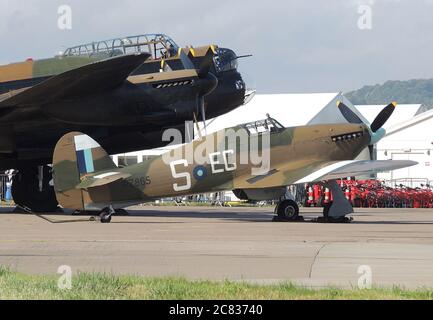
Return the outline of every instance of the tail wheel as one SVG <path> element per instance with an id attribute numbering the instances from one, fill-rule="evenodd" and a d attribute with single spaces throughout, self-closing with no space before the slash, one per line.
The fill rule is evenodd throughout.
<path id="1" fill-rule="evenodd" d="M 297 220 L 299 217 L 299 207 L 297 203 L 295 201 L 291 200 L 284 200 L 278 204 L 276 212 L 279 217 L 286 220 Z"/>

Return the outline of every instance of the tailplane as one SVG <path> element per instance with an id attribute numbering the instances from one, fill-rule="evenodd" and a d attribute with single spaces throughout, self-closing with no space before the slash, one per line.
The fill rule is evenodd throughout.
<path id="1" fill-rule="evenodd" d="M 80 132 L 71 132 L 62 137 L 58 142 L 55 148 L 53 159 L 53 171 L 54 187 L 57 199 L 60 205 L 65 208 L 72 208 L 80 210 L 84 210 L 83 192 L 78 186 L 81 184 L 84 178 L 97 172 L 114 169 L 118 169 L 105 150 L 92 138 Z"/>

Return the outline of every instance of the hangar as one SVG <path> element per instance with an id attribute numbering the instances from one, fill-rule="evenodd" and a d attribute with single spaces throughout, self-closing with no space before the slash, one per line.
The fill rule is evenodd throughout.
<path id="1" fill-rule="evenodd" d="M 379 174 L 377 178 L 389 182 L 390 187 L 396 184 L 402 184 L 413 188 L 428 184 L 433 185 L 433 110 L 426 111 L 419 114 L 418 111 L 412 112 L 417 108 L 410 105 L 408 107 L 411 111 L 404 112 L 405 104 L 397 108 L 403 112 L 396 112 L 396 116 L 393 122 L 390 119 L 390 124 L 384 128 L 387 130 L 387 136 L 379 142 L 376 148 L 377 160 L 384 160 L 388 159 L 397 160 L 412 160 L 420 163 L 416 166 L 412 167 Z"/>
<path id="2" fill-rule="evenodd" d="M 385 127 L 388 135 L 375 146 L 374 157 L 380 160 L 392 159 L 397 160 L 413 160 L 419 162 L 417 166 L 385 173 L 378 175 L 379 180 L 386 180 L 390 185 L 401 184 L 411 187 L 418 187 L 422 184 L 433 184 L 433 129 L 433 109 L 420 104 L 398 105 L 395 112 Z M 207 133 L 211 133 L 225 128 L 262 119 L 269 114 L 287 127 L 326 122 L 326 119 L 330 119 L 334 122 L 346 122 L 335 106 L 338 100 L 350 106 L 354 105 L 341 93 L 313 93 L 311 94 L 258 94 L 248 103 L 226 114 L 207 122 Z M 170 148 L 155 149 L 113 156 L 115 163 L 119 165 L 129 165 L 138 163 L 150 158 L 167 152 Z M 384 107 L 383 105 L 358 105 L 354 106 L 364 118 L 371 122 Z M 360 157 L 366 159 L 370 156 L 367 149 Z"/>

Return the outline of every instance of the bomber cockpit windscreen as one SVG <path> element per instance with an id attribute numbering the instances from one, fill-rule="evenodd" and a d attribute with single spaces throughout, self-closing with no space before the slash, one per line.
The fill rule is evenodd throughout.
<path id="1" fill-rule="evenodd" d="M 225 72 L 233 70 L 237 70 L 238 66 L 238 58 L 234 51 L 224 48 L 217 48 L 217 53 L 214 59 L 216 71 L 219 73 Z"/>

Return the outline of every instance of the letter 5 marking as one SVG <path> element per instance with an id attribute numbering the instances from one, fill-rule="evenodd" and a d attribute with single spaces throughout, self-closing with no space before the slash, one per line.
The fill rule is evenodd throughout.
<path id="1" fill-rule="evenodd" d="M 192 186 L 191 183 L 191 176 L 188 172 L 178 173 L 177 174 L 176 167 L 177 166 L 182 165 L 186 168 L 188 167 L 188 163 L 187 160 L 179 160 L 171 163 L 170 164 L 172 175 L 174 179 L 185 179 L 186 183 L 183 185 L 179 185 L 178 183 L 174 183 L 173 185 L 174 191 L 179 192 L 190 190 Z"/>

